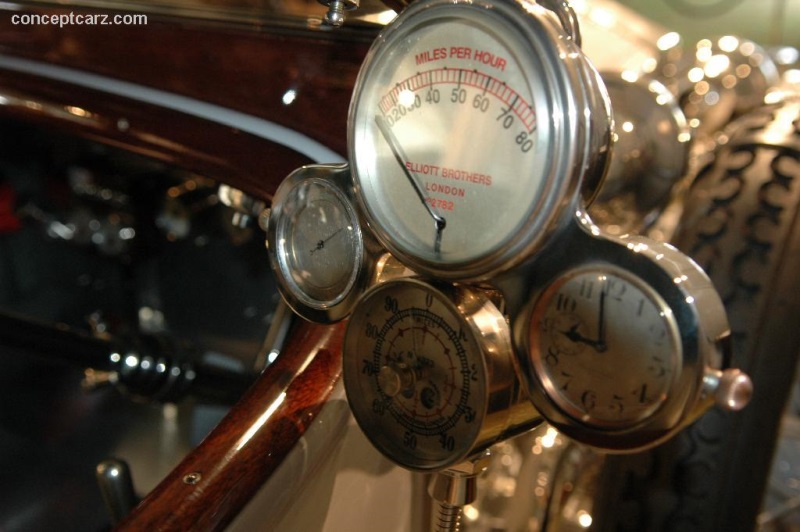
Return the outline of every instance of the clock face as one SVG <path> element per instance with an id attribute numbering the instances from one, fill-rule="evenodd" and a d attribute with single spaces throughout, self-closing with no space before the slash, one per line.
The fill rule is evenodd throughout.
<path id="1" fill-rule="evenodd" d="M 625 271 L 604 265 L 574 270 L 561 277 L 547 288 L 536 303 L 530 325 L 530 355 L 533 368 L 547 395 L 564 414 L 587 425 L 603 428 L 626 428 L 647 419 L 657 412 L 667 399 L 681 367 L 681 344 L 677 326 L 671 310 L 659 295 L 637 277 Z"/>

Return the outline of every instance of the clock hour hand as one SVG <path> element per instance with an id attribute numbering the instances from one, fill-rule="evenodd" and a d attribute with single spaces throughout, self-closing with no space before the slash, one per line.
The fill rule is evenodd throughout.
<path id="1" fill-rule="evenodd" d="M 577 331 L 579 325 L 575 323 L 569 330 L 560 332 L 565 335 L 571 342 L 581 343 L 595 347 L 596 343 L 595 341 L 585 337 Z"/>
<path id="2" fill-rule="evenodd" d="M 571 342 L 582 343 L 590 346 L 598 352 L 604 352 L 607 348 L 604 343 L 602 343 L 598 340 L 594 340 L 586 337 L 577 331 L 579 325 L 575 324 L 567 331 L 561 331 Z"/>

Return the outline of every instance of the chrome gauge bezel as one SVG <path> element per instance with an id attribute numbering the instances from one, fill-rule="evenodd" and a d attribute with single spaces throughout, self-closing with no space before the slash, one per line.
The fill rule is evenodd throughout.
<path id="1" fill-rule="evenodd" d="M 374 261 L 367 248 L 369 237 L 363 233 L 354 200 L 348 164 L 336 165 L 311 165 L 302 167 L 291 174 L 281 183 L 273 199 L 267 230 L 267 244 L 271 265 L 275 273 L 279 290 L 290 307 L 300 316 L 318 323 L 332 323 L 344 319 L 351 311 L 362 291 L 370 282 Z M 353 253 L 342 254 L 338 258 L 342 267 L 349 270 L 347 281 L 332 297 L 323 298 L 315 297 L 295 279 L 295 270 L 290 263 L 289 256 L 294 253 L 305 252 L 309 250 L 294 250 L 290 235 L 295 216 L 301 207 L 297 204 L 302 194 L 311 187 L 320 187 L 345 217 L 349 226 L 345 229 L 353 232 L 349 237 L 353 247 Z"/>
<path id="2" fill-rule="evenodd" d="M 360 71 L 351 103 L 348 125 L 348 149 L 358 201 L 366 220 L 380 242 L 402 262 L 421 274 L 448 280 L 486 280 L 519 264 L 541 248 L 554 231 L 569 220 L 581 200 L 592 197 L 605 171 L 610 145 L 610 106 L 607 95 L 596 72 L 553 13 L 533 3 L 513 1 L 422 0 L 411 5 L 375 41 Z M 412 37 L 417 29 L 452 20 L 459 17 L 479 22 L 497 33 L 504 32 L 515 35 L 516 42 L 526 53 L 514 57 L 524 64 L 525 72 L 537 74 L 536 79 L 529 78 L 526 82 L 542 91 L 537 104 L 541 107 L 539 115 L 549 129 L 540 192 L 521 217 L 517 228 L 504 233 L 494 246 L 480 251 L 468 259 L 435 261 L 422 256 L 403 241 L 391 219 L 385 219 L 377 205 L 383 200 L 371 195 L 369 181 L 379 179 L 360 166 L 360 153 L 371 151 L 370 144 L 362 148 L 362 135 L 371 128 L 368 119 L 376 114 L 375 110 L 366 107 L 372 92 L 380 90 L 377 79 L 400 42 Z M 503 207 L 475 202 L 465 207 L 494 209 Z M 474 241 L 479 242 L 482 236 L 476 233 Z M 398 206 L 391 216 L 398 216 Z"/>
<path id="3" fill-rule="evenodd" d="M 575 440 L 609 452 L 634 452 L 654 446 L 670 437 L 705 410 L 713 401 L 703 383 L 709 371 L 724 369 L 726 338 L 731 334 L 723 304 L 708 277 L 696 263 L 672 246 L 638 236 L 618 237 L 603 233 L 585 214 L 577 216 L 571 234 L 565 234 L 564 239 L 568 244 L 546 256 L 537 265 L 538 278 L 532 288 L 526 304 L 513 316 L 515 345 L 520 372 L 534 406 L 557 429 Z M 565 277 L 587 270 L 600 271 L 606 269 L 616 275 L 625 275 L 647 291 L 675 324 L 679 345 L 680 359 L 665 398 L 657 408 L 638 418 L 624 423 L 611 423 L 583 418 L 554 396 L 554 390 L 546 375 L 542 375 L 532 360 L 537 334 L 533 318 L 535 309 L 548 289 Z"/>

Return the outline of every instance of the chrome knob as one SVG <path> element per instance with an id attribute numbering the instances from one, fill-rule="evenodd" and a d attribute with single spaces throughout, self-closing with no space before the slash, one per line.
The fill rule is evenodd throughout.
<path id="1" fill-rule="evenodd" d="M 707 393 L 713 393 L 715 403 L 721 408 L 730 411 L 738 411 L 744 408 L 749 402 L 752 397 L 753 389 L 753 385 L 750 377 L 738 369 L 733 368 L 722 371 L 716 370 L 709 370 L 704 377 L 704 387 Z"/>

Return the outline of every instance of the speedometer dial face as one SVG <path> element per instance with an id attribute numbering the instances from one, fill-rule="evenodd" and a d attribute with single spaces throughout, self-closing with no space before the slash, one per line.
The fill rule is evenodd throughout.
<path id="1" fill-rule="evenodd" d="M 454 270 L 474 270 L 473 266 L 504 252 L 522 232 L 531 232 L 546 203 L 544 193 L 549 181 L 551 160 L 557 146 L 554 137 L 553 88 L 546 79 L 553 77 L 527 34 L 510 18 L 479 4 L 450 4 L 417 11 L 414 16 L 393 27 L 371 54 L 359 80 L 351 112 L 350 151 L 359 192 L 367 214 L 387 246 L 401 257 L 411 257 L 439 274 Z"/>

